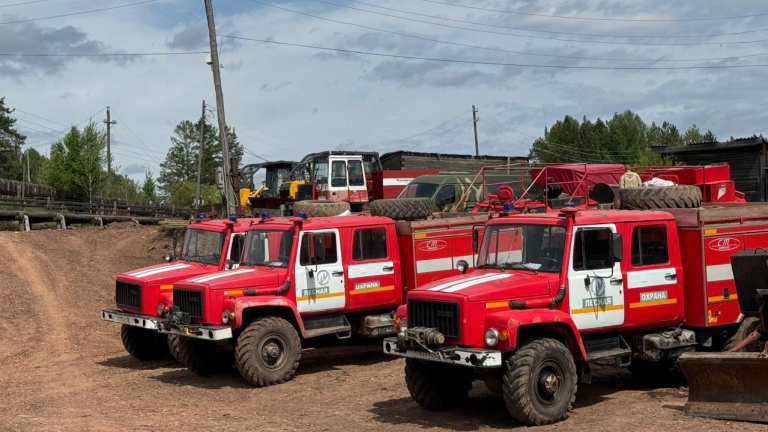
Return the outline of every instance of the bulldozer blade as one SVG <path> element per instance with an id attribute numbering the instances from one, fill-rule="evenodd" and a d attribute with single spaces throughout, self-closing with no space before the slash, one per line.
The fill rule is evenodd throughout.
<path id="1" fill-rule="evenodd" d="M 687 379 L 689 387 L 689 398 L 684 408 L 686 414 L 717 419 L 768 423 L 768 358 L 762 353 L 724 352 L 722 353 L 686 353 L 679 358 L 678 363 Z"/>

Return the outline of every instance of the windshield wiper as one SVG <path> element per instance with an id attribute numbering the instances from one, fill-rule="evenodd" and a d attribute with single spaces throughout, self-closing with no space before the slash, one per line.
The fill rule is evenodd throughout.
<path id="1" fill-rule="evenodd" d="M 476 266 L 477 269 L 481 269 L 490 268 L 502 270 L 504 269 L 500 266 L 495 264 L 483 264 L 481 265 Z"/>
<path id="2" fill-rule="evenodd" d="M 507 267 L 517 269 L 521 269 L 531 271 L 535 274 L 538 274 L 538 269 L 530 268 L 527 264 L 523 263 L 515 262 L 513 263 L 507 262 L 502 264 L 503 267 Z"/>

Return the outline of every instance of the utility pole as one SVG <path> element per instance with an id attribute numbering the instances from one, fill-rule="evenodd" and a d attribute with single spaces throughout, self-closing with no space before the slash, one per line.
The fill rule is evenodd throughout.
<path id="1" fill-rule="evenodd" d="M 118 123 L 110 118 L 110 108 L 108 105 L 106 108 L 106 120 L 103 120 L 104 123 L 106 123 L 107 133 L 107 155 L 108 175 L 108 179 L 111 184 L 111 173 L 112 175 L 111 168 L 111 125 Z"/>
<path id="2" fill-rule="evenodd" d="M 475 155 L 479 157 L 479 146 L 478 141 L 477 124 L 479 120 L 479 119 L 476 115 L 478 111 L 475 106 L 476 105 L 472 105 L 473 121 L 474 130 L 475 150 Z"/>
<path id="3" fill-rule="evenodd" d="M 200 131 L 200 137 L 198 153 L 197 181 L 196 188 L 196 192 L 195 205 L 200 206 L 201 204 L 200 200 L 201 178 L 201 163 L 204 141 L 205 119 L 205 111 L 206 105 L 204 99 L 202 102 L 202 109 Z"/>
<path id="4" fill-rule="evenodd" d="M 215 27 L 212 4 L 212 0 L 204 0 L 206 12 L 209 34 L 211 65 L 213 74 L 216 97 L 217 113 L 222 154 L 224 181 L 224 191 L 227 213 L 229 215 L 236 215 L 238 201 L 235 194 L 231 172 L 230 154 L 228 140 L 224 106 L 223 93 L 221 84 L 220 69 Z"/>

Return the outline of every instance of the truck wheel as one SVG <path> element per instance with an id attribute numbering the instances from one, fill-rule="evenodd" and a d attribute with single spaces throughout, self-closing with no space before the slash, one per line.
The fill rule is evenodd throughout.
<path id="1" fill-rule="evenodd" d="M 519 347 L 508 361 L 508 368 L 503 377 L 503 394 L 506 406 L 515 421 L 528 426 L 549 424 L 561 421 L 566 419 L 574 401 L 577 388 L 577 376 L 576 367 L 571 353 L 563 343 L 554 339 L 541 338 L 532 340 Z"/>
<path id="2" fill-rule="evenodd" d="M 226 372 L 230 370 L 234 361 L 232 352 L 221 348 L 216 342 L 196 339 L 180 336 L 175 339 L 178 358 L 177 358 L 180 363 L 195 374 L 201 376 L 209 376 Z"/>
<path id="3" fill-rule="evenodd" d="M 253 322 L 238 336 L 235 352 L 237 368 L 244 379 L 253 385 L 260 387 L 264 387 L 285 382 L 293 378 L 299 363 L 301 352 L 301 341 L 297 332 L 293 325 L 284 319 L 276 317 L 264 317 Z"/>
<path id="4" fill-rule="evenodd" d="M 143 361 L 157 360 L 165 357 L 169 354 L 168 343 L 165 335 L 141 328 L 126 325 L 122 325 L 121 330 L 121 340 L 127 352 L 136 359 Z"/>
<path id="5" fill-rule="evenodd" d="M 430 362 L 428 363 L 419 360 L 407 358 L 405 368 L 405 376 L 407 387 L 413 399 L 420 405 L 429 410 L 446 410 L 458 406 L 467 399 L 472 386 L 473 376 L 467 373 L 472 370 L 460 370 L 461 366 L 447 366 Z"/>
<path id="6" fill-rule="evenodd" d="M 425 219 L 432 215 L 432 201 L 427 198 L 400 198 L 396 199 L 384 199 L 372 201 L 370 205 L 371 216 L 384 216 L 392 219 L 409 221 Z"/>
<path id="7" fill-rule="evenodd" d="M 655 209 L 674 208 L 696 208 L 701 206 L 702 196 L 699 187 L 688 185 L 676 185 L 678 186 L 658 187 L 641 187 L 624 189 L 620 191 L 621 203 L 622 208 L 629 209 L 651 210 Z"/>
<path id="8" fill-rule="evenodd" d="M 738 344 L 758 328 L 760 324 L 760 319 L 756 317 L 745 317 L 742 321 L 737 330 L 726 342 L 722 351 L 730 351 Z M 765 343 L 757 341 L 748 345 L 742 349 L 742 352 L 761 352 Z"/>
<path id="9" fill-rule="evenodd" d="M 347 211 L 350 211 L 350 203 L 343 201 L 321 200 L 305 200 L 303 201 L 296 201 L 294 204 L 294 214 L 304 213 L 309 217 L 324 217 L 337 216 Z"/>
<path id="10" fill-rule="evenodd" d="M 179 351 L 179 343 L 182 336 L 171 334 L 167 335 L 168 343 L 168 347 L 171 355 L 177 362 L 181 363 Z"/>

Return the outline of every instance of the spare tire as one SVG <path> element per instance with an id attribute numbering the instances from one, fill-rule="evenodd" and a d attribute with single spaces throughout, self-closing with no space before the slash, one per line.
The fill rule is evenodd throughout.
<path id="1" fill-rule="evenodd" d="M 404 220 L 409 221 L 425 219 L 432 215 L 432 201 L 427 198 L 400 198 L 396 199 L 384 199 L 372 201 L 370 205 L 371 216 L 385 216 L 397 220 Z"/>
<path id="2" fill-rule="evenodd" d="M 343 201 L 321 200 L 305 200 L 303 201 L 296 201 L 294 204 L 294 214 L 304 213 L 309 217 L 322 217 L 337 216 L 345 212 L 350 211 L 350 203 Z"/>
<path id="3" fill-rule="evenodd" d="M 646 187 L 628 188 L 620 191 L 621 203 L 622 208 L 646 210 L 670 208 L 696 208 L 701 206 L 702 197 L 699 187 L 688 185 L 676 185 L 678 186 L 658 187 Z"/>

